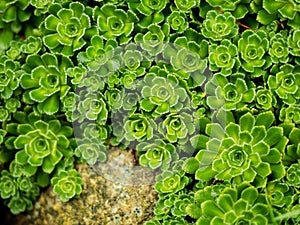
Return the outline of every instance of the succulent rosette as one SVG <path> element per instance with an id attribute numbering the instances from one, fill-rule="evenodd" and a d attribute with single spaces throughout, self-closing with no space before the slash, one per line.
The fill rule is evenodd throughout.
<path id="1" fill-rule="evenodd" d="M 21 73 L 19 63 L 16 62 L 10 59 L 3 55 L 0 59 L 0 93 L 2 98 L 4 99 L 8 99 L 13 95 L 13 91 L 17 89 L 19 85 L 19 81 Z"/>
<path id="2" fill-rule="evenodd" d="M 240 39 L 238 41 L 238 49 L 241 54 L 241 65 L 244 70 L 250 73 L 252 77 L 258 77 L 265 73 L 263 69 L 269 67 L 270 63 L 269 64 L 270 59 L 266 54 L 269 49 L 269 41 L 266 32 L 261 30 L 257 31 L 249 30 L 245 30 L 242 34 Z"/>
<path id="3" fill-rule="evenodd" d="M 187 12 L 193 8 L 199 5 L 200 1 L 201 0 L 174 0 L 174 2 L 178 11 L 183 12 Z"/>
<path id="4" fill-rule="evenodd" d="M 115 40 L 118 38 L 118 40 L 121 44 L 126 43 L 131 39 L 130 35 L 133 30 L 134 26 L 134 22 L 138 20 L 134 12 L 130 10 L 126 12 L 121 9 L 117 9 L 116 5 L 110 4 L 104 4 L 101 8 L 97 7 L 94 8 L 93 15 L 94 19 L 97 21 L 97 25 L 99 28 L 100 32 L 105 39 L 108 40 L 112 39 Z"/>
<path id="5" fill-rule="evenodd" d="M 207 196 L 207 201 L 199 192 L 199 199 L 201 210 L 201 217 L 197 220 L 196 225 L 207 224 L 211 225 L 222 224 L 230 225 L 235 224 L 249 224 L 266 225 L 270 221 L 269 216 L 269 210 L 267 201 L 264 194 L 259 193 L 257 189 L 247 183 L 243 183 L 235 187 L 227 187 L 218 195 L 215 198 Z"/>
<path id="6" fill-rule="evenodd" d="M 264 0 L 263 3 L 263 7 L 267 12 L 271 14 L 278 13 L 284 18 L 288 18 L 289 20 L 289 25 L 295 28 L 299 28 L 300 16 L 300 9 L 299 5 L 300 1 L 298 0 L 293 0 L 289 1 L 279 0 L 271 1 L 273 0 Z"/>
<path id="7" fill-rule="evenodd" d="M 21 31 L 22 27 L 21 23 L 23 23 L 29 20 L 31 15 L 31 11 L 27 9 L 30 4 L 30 0 L 2 0 L 0 4 L 0 29 L 6 28 L 7 24 L 9 24 L 10 30 L 15 33 L 19 33 Z"/>
<path id="8" fill-rule="evenodd" d="M 53 186 L 53 191 L 60 196 L 61 201 L 65 202 L 75 197 L 79 197 L 79 196 L 82 191 L 82 180 L 78 173 L 75 169 L 70 169 L 72 170 L 62 171 L 56 176 L 55 176 L 51 179 L 51 183 Z"/>
<path id="9" fill-rule="evenodd" d="M 294 29 L 296 30 L 291 30 L 293 31 L 289 34 L 288 39 L 288 44 L 290 53 L 295 56 L 300 56 L 300 29 Z"/>
<path id="10" fill-rule="evenodd" d="M 255 97 L 255 87 L 254 83 L 250 81 L 244 80 L 244 74 L 238 73 L 232 75 L 230 81 L 222 74 L 218 73 L 205 85 L 205 89 L 207 96 L 207 103 L 211 109 L 217 109 L 221 107 L 228 111 L 241 109 L 245 107 L 249 104 L 252 103 Z"/>
<path id="11" fill-rule="evenodd" d="M 102 66 L 106 64 L 109 59 L 113 57 L 114 53 L 114 48 L 118 47 L 117 46 L 117 42 L 113 40 L 111 40 L 104 42 L 103 37 L 98 35 L 94 35 L 91 40 L 91 44 L 87 48 L 85 52 L 81 52 L 77 55 L 77 59 L 82 63 L 87 66 L 88 69 L 94 71 L 99 70 L 101 65 Z"/>
<path id="12" fill-rule="evenodd" d="M 186 143 L 190 135 L 191 135 L 195 132 L 194 119 L 192 115 L 191 116 L 190 111 L 186 110 L 188 111 L 182 111 L 168 114 L 164 120 L 158 124 L 158 132 L 167 140 L 172 143 L 176 143 L 177 142 L 181 144 L 182 144 Z"/>
<path id="13" fill-rule="evenodd" d="M 140 141 L 149 140 L 153 137 L 153 133 L 157 126 L 152 118 L 150 118 L 143 114 L 136 113 L 129 116 L 125 121 L 124 127 L 125 135 L 126 140 L 131 141 L 137 140 Z"/>
<path id="14" fill-rule="evenodd" d="M 75 155 L 84 162 L 90 165 L 94 165 L 97 162 L 104 162 L 106 159 L 106 146 L 102 143 L 101 143 L 95 138 L 88 139 L 86 138 L 81 140 L 80 141 L 81 144 L 76 148 L 75 153 Z"/>
<path id="15" fill-rule="evenodd" d="M 155 189 L 161 193 L 175 193 L 181 190 L 186 186 L 188 185 L 190 181 L 188 177 L 184 175 L 186 174 L 181 172 L 180 171 L 175 173 L 167 170 L 158 176 L 160 177 L 156 178 L 158 179 L 158 181 L 155 186 Z"/>
<path id="16" fill-rule="evenodd" d="M 179 33 L 183 33 L 189 26 L 189 22 L 188 24 L 186 16 L 183 12 L 177 11 L 172 11 L 172 13 L 166 18 L 167 22 L 173 30 L 178 32 Z"/>
<path id="17" fill-rule="evenodd" d="M 287 107 L 282 107 L 280 111 L 280 115 L 279 117 L 280 121 L 288 123 L 292 123 L 299 124 L 300 122 L 300 111 L 299 107 L 295 106 L 289 106 Z"/>
<path id="18" fill-rule="evenodd" d="M 287 42 L 287 36 L 286 32 L 282 32 L 278 33 L 271 33 L 270 46 L 269 53 L 271 56 L 271 60 L 275 63 L 279 63 L 277 62 L 283 63 L 287 63 L 289 60 L 289 50 Z"/>
<path id="19" fill-rule="evenodd" d="M 253 183 L 257 187 L 265 187 L 268 179 L 278 180 L 284 177 L 285 173 L 285 169 L 281 161 L 282 153 L 287 143 L 280 139 L 284 139 L 282 127 L 271 126 L 275 119 L 270 111 L 262 113 L 255 117 L 251 113 L 247 113 L 240 117 L 238 125 L 230 121 L 224 128 L 219 124 L 213 123 L 206 126 L 206 133 L 210 134 L 212 138 L 209 140 L 204 138 L 200 135 L 196 136 L 195 142 L 203 140 L 206 142 L 206 148 L 199 151 L 195 157 L 188 160 L 184 166 L 185 170 L 195 174 L 196 178 L 200 180 L 209 180 L 214 177 L 221 180 L 233 181 L 233 183 L 240 183 L 244 181 Z"/>
<path id="20" fill-rule="evenodd" d="M 156 24 L 152 24 L 145 29 L 144 28 L 144 33 L 137 33 L 135 37 L 134 36 L 134 41 L 141 45 L 141 48 L 147 52 L 150 56 L 155 56 L 159 54 L 164 48 L 164 42 L 166 42 L 169 40 L 170 26 L 167 24 L 163 24 L 160 28 L 160 26 Z"/>
<path id="21" fill-rule="evenodd" d="M 296 66 L 296 67 L 290 64 L 286 64 L 281 66 L 276 74 L 277 75 L 273 75 L 269 76 L 268 81 L 268 85 L 270 89 L 276 93 L 276 94 L 285 104 L 290 105 L 299 105 L 300 93 L 300 71 L 299 67 Z"/>
<path id="22" fill-rule="evenodd" d="M 259 87 L 258 87 L 256 91 L 255 102 L 257 103 L 255 104 L 257 108 L 261 109 L 268 110 L 275 106 L 277 103 L 276 97 L 274 95 L 271 90 L 265 88 Z"/>
<path id="23" fill-rule="evenodd" d="M 22 165 L 27 176 L 31 176 L 35 174 L 38 168 L 41 168 L 44 173 L 50 174 L 54 170 L 56 166 L 64 156 L 69 157 L 73 155 L 73 151 L 70 145 L 70 140 L 67 139 L 72 135 L 72 128 L 67 126 L 62 126 L 59 120 L 52 120 L 48 122 L 45 122 L 41 120 L 36 120 L 33 124 L 27 123 L 18 125 L 18 128 L 21 134 L 14 140 L 14 147 L 19 150 L 16 154 L 16 163 Z"/>
<path id="24" fill-rule="evenodd" d="M 226 37 L 227 38 L 231 38 L 235 37 L 238 33 L 238 27 L 236 23 L 236 19 L 230 12 L 226 12 L 223 14 L 216 10 L 210 10 L 206 15 L 201 31 L 203 35 L 207 38 L 211 39 L 214 41 L 220 41 Z"/>
<path id="25" fill-rule="evenodd" d="M 165 8 L 168 2 L 167 0 L 155 1 L 157 0 L 128 0 L 128 4 L 130 9 L 135 12 L 140 13 L 143 15 L 142 19 L 139 21 L 138 25 L 144 28 L 145 28 L 152 24 L 156 24 L 161 23 L 164 19 L 165 18 L 163 13 L 162 12 Z"/>
<path id="26" fill-rule="evenodd" d="M 160 168 L 161 170 L 165 170 L 169 168 L 171 161 L 179 159 L 178 158 L 178 154 L 176 153 L 176 149 L 174 145 L 165 142 L 161 140 L 157 139 L 150 143 L 146 142 L 142 142 L 138 144 L 136 148 L 139 155 L 139 161 L 142 166 L 147 166 L 151 168 L 151 169 L 155 169 Z"/>
<path id="27" fill-rule="evenodd" d="M 211 45 L 209 51 L 209 67 L 212 71 L 216 71 L 220 70 L 220 73 L 225 76 L 232 74 L 232 70 L 235 68 L 239 68 L 240 64 L 238 57 L 237 59 L 238 51 L 236 45 L 233 44 L 229 41 L 225 39 L 221 41 L 220 45 L 214 44 Z"/>
<path id="28" fill-rule="evenodd" d="M 59 100 L 66 95 L 70 88 L 70 87 L 67 83 L 67 79 L 66 68 L 73 66 L 72 61 L 68 58 L 64 56 L 60 55 L 55 55 L 48 53 L 46 53 L 40 56 L 35 54 L 28 57 L 26 64 L 24 64 L 23 68 L 26 73 L 22 75 L 20 83 L 24 89 L 28 89 L 24 94 L 25 102 L 32 104 L 35 102 L 38 103 L 38 109 L 39 111 L 50 115 L 58 112 L 60 107 Z"/>
<path id="29" fill-rule="evenodd" d="M 178 111 L 187 105 L 184 105 L 188 98 L 188 95 L 185 89 L 179 85 L 179 81 L 176 77 L 170 74 L 166 78 L 158 76 L 154 73 L 148 73 L 144 78 L 144 82 L 140 86 L 142 87 L 141 91 L 142 99 L 140 103 L 142 109 L 148 112 L 152 112 L 152 115 L 155 116 L 154 114 L 160 115 L 168 113 L 175 110 Z"/>
<path id="30" fill-rule="evenodd" d="M 85 13 L 85 6 L 81 3 L 77 2 L 73 2 L 69 4 L 69 8 L 63 8 L 58 4 L 52 7 L 54 11 L 55 9 L 55 13 L 48 15 L 42 25 L 42 30 L 44 35 L 43 40 L 44 44 L 54 53 L 60 53 L 66 56 L 71 56 L 77 51 L 81 49 L 87 43 L 84 39 L 85 34 L 88 33 L 90 34 L 88 35 L 97 34 L 97 29 L 91 25 L 90 17 Z"/>

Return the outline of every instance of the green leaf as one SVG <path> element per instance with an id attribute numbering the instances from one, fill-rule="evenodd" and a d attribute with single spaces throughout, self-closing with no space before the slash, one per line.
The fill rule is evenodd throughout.
<path id="1" fill-rule="evenodd" d="M 295 144 L 299 144 L 300 142 L 300 129 L 298 128 L 293 128 L 289 136 L 289 138 L 291 142 L 291 143 Z"/>
<path id="2" fill-rule="evenodd" d="M 267 112 L 260 113 L 256 118 L 256 120 L 255 125 L 258 126 L 262 125 L 266 127 L 267 128 L 268 128 L 272 125 L 275 120 L 275 116 L 274 115 L 271 111 L 267 111 Z"/>
<path id="3" fill-rule="evenodd" d="M 223 217 L 224 213 L 217 205 L 214 201 L 210 200 L 208 200 L 201 204 L 202 211 L 205 216 L 212 217 L 217 217 L 215 216 Z"/>
<path id="4" fill-rule="evenodd" d="M 198 180 L 207 181 L 211 180 L 217 173 L 212 170 L 212 165 L 204 167 L 198 169 L 195 174 L 195 178 Z"/>
<path id="5" fill-rule="evenodd" d="M 193 157 L 191 158 L 190 158 L 187 160 L 185 162 L 182 168 L 184 171 L 190 174 L 194 174 L 199 167 L 199 163 L 198 160 Z"/>
<path id="6" fill-rule="evenodd" d="M 272 127 L 267 130 L 267 134 L 264 140 L 264 142 L 268 144 L 269 146 L 273 146 L 274 145 L 279 141 L 280 141 L 283 136 L 283 129 L 280 127 Z"/>

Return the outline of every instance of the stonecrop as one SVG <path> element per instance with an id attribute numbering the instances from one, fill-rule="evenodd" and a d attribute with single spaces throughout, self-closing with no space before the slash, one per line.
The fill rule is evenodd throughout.
<path id="1" fill-rule="evenodd" d="M 175 225 L 182 224 L 237 225 L 243 224 L 260 225 L 299 224 L 300 154 L 300 0 L 86 0 L 82 1 L 62 0 L 0 0 L 0 197 L 14 215 L 34 208 L 34 203 L 44 188 L 51 187 L 63 203 L 79 196 L 85 186 L 75 165 L 80 164 L 95 166 L 108 160 L 108 152 L 115 147 L 136 152 L 135 159 L 136 164 L 148 168 L 157 175 L 154 187 L 159 195 L 153 218 L 144 225 Z"/>

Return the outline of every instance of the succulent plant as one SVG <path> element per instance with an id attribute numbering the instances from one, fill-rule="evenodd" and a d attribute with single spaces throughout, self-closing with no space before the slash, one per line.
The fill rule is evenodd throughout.
<path id="1" fill-rule="evenodd" d="M 245 181 L 254 183 L 256 187 L 265 187 L 268 178 L 275 180 L 282 178 L 285 174 L 285 169 L 281 161 L 281 155 L 286 143 L 281 144 L 280 141 L 283 136 L 283 131 L 282 127 L 271 126 L 275 119 L 271 111 L 262 113 L 255 117 L 249 112 L 240 117 L 238 124 L 229 122 L 224 129 L 218 124 L 214 123 L 207 125 L 206 132 L 211 135 L 211 139 L 206 139 L 206 149 L 200 150 L 197 154 L 194 159 L 187 160 L 184 167 L 187 172 L 195 173 L 196 179 L 203 180 L 209 180 L 214 177 L 217 179 L 231 181 L 238 183 Z M 196 136 L 196 141 L 200 139 L 201 136 Z"/>
<path id="2" fill-rule="evenodd" d="M 189 179 L 184 173 L 180 172 L 174 173 L 170 171 L 166 170 L 156 179 L 158 179 L 155 185 L 155 188 L 158 192 L 163 193 L 175 193 L 181 190 L 187 185 L 188 185 L 190 181 Z"/>
<path id="3" fill-rule="evenodd" d="M 117 9 L 116 5 L 110 4 L 104 4 L 101 8 L 97 7 L 94 8 L 93 15 L 94 19 L 97 21 L 97 25 L 100 31 L 100 34 L 107 40 L 111 40 L 109 39 L 116 40 L 117 37 L 121 45 L 122 44 L 127 43 L 131 39 L 130 35 L 134 28 L 134 24 L 138 19 L 135 14 L 135 13 L 130 10 L 126 12 L 121 9 Z"/>
<path id="4" fill-rule="evenodd" d="M 147 166 L 151 168 L 151 169 L 155 169 L 160 168 L 161 170 L 165 170 L 169 168 L 171 161 L 179 159 L 178 158 L 178 154 L 177 154 L 175 146 L 169 143 L 165 143 L 164 141 L 157 139 L 150 143 L 144 142 L 139 143 L 136 148 L 139 155 L 139 161 L 142 166 Z"/>
<path id="5" fill-rule="evenodd" d="M 62 55 L 55 55 L 48 53 L 46 53 L 41 56 L 36 54 L 28 56 L 26 63 L 23 68 L 26 73 L 21 76 L 20 83 L 23 89 L 28 89 L 24 95 L 25 101 L 30 104 L 37 102 L 39 111 L 50 115 L 56 113 L 60 108 L 59 100 L 66 95 L 70 88 L 70 87 L 67 83 L 67 75 L 65 69 L 69 67 L 73 66 L 72 61 L 68 58 Z"/>
<path id="6" fill-rule="evenodd" d="M 174 111 L 178 111 L 187 105 L 185 103 L 188 97 L 186 90 L 180 86 L 179 81 L 176 77 L 170 74 L 163 77 L 158 76 L 154 73 L 148 73 L 144 78 L 144 82 L 139 85 L 142 86 L 141 92 L 142 98 L 140 103 L 142 109 L 148 112 L 152 112 L 152 115 L 155 116 L 155 114 L 160 115 L 168 113 Z"/>
<path id="7" fill-rule="evenodd" d="M 235 37 L 238 33 L 238 25 L 236 24 L 236 20 L 234 16 L 229 12 L 226 12 L 223 14 L 216 10 L 211 10 L 207 12 L 203 25 L 201 32 L 205 37 L 213 40 L 214 41 L 220 41 L 225 38 L 231 38 Z"/>
<path id="8" fill-rule="evenodd" d="M 196 225 L 205 223 L 213 225 L 214 224 L 239 224 L 243 223 L 250 224 L 258 224 L 260 225 L 267 224 L 270 220 L 268 216 L 269 211 L 267 201 L 264 196 L 265 195 L 259 193 L 255 187 L 250 185 L 246 183 L 243 183 L 238 186 L 234 188 L 229 187 L 224 189 L 222 193 L 213 200 L 207 200 L 201 203 L 201 208 L 202 216 L 197 220 Z"/>
<path id="9" fill-rule="evenodd" d="M 61 201 L 65 202 L 72 198 L 80 197 L 79 196 L 82 190 L 82 180 L 78 173 L 75 169 L 71 169 L 73 170 L 62 171 L 56 176 L 55 176 L 51 179 L 51 183 L 53 186 L 53 191 L 57 194 L 58 194 L 61 200 Z"/>
<path id="10" fill-rule="evenodd" d="M 269 41 L 267 35 L 264 31 L 261 31 L 245 30 L 242 34 L 240 39 L 238 41 L 238 50 L 240 51 L 242 60 L 241 63 L 242 68 L 246 71 L 252 74 L 251 76 L 254 77 L 258 77 L 262 75 L 263 73 L 263 69 L 261 68 L 265 68 L 269 66 L 268 57 L 266 54 L 269 49 Z"/>
<path id="11" fill-rule="evenodd" d="M 22 72 L 20 71 L 20 67 L 19 63 L 12 60 L 4 56 L 3 55 L 0 59 L 0 93 L 2 98 L 4 99 L 8 99 L 13 96 L 13 91 L 17 89 L 19 85 L 19 77 Z"/>
<path id="12" fill-rule="evenodd" d="M 272 36 L 270 40 L 270 46 L 269 53 L 271 57 L 271 60 L 275 63 L 279 63 L 277 62 L 283 63 L 287 63 L 289 59 L 289 52 L 288 45 L 286 41 L 287 37 L 286 32 L 279 32 L 281 33 L 271 34 Z"/>
<path id="13" fill-rule="evenodd" d="M 72 134 L 72 128 L 67 126 L 62 126 L 59 120 L 52 120 L 48 122 L 49 123 L 39 120 L 38 120 L 30 124 L 31 123 L 19 124 L 18 127 L 20 134 L 14 141 L 14 146 L 16 149 L 20 149 L 16 154 L 16 162 L 24 167 L 24 171 L 29 177 L 35 174 L 38 168 L 41 168 L 43 172 L 50 174 L 54 170 L 56 165 L 61 160 L 63 156 L 69 157 L 73 155 L 73 151 L 70 147 L 70 142 L 68 139 Z"/>
<path id="14" fill-rule="evenodd" d="M 183 33 L 189 26 L 189 22 L 188 24 L 186 16 L 183 12 L 177 11 L 172 11 L 172 13 L 168 16 L 166 20 L 167 22 L 173 30 L 178 32 L 179 33 Z"/>
<path id="15" fill-rule="evenodd" d="M 291 32 L 290 33 L 288 37 L 288 44 L 290 53 L 295 56 L 300 56 L 300 29 L 296 29 Z"/>
<path id="16" fill-rule="evenodd" d="M 141 48 L 145 51 L 151 56 L 155 56 L 159 54 L 163 50 L 164 46 L 164 42 L 168 42 L 169 36 L 170 28 L 168 24 L 163 24 L 160 28 L 160 26 L 156 24 L 152 24 L 146 28 L 144 32 L 145 33 L 137 33 L 134 38 L 134 41 L 141 45 Z"/>
<path id="17" fill-rule="evenodd" d="M 207 103 L 211 109 L 217 109 L 222 107 L 226 110 L 230 111 L 231 110 L 236 110 L 244 108 L 245 106 L 253 101 L 255 97 L 255 86 L 252 82 L 248 81 L 248 82 L 244 80 L 244 75 L 240 73 L 234 74 L 230 77 L 232 81 L 229 81 L 222 73 L 218 73 L 205 85 L 205 89 L 207 96 Z"/>
<path id="18" fill-rule="evenodd" d="M 63 8 L 57 4 L 52 7 L 55 13 L 47 16 L 41 28 L 44 35 L 43 40 L 44 44 L 54 53 L 60 53 L 66 56 L 72 56 L 77 51 L 81 49 L 87 43 L 84 39 L 85 34 L 88 33 L 97 34 L 97 29 L 91 25 L 90 17 L 85 13 L 85 7 L 82 3 L 76 2 L 72 2 L 68 8 Z"/>
<path id="19" fill-rule="evenodd" d="M 275 92 L 278 97 L 286 104 L 291 105 L 295 105 L 299 104 L 300 92 L 299 86 L 300 84 L 300 72 L 299 67 L 296 66 L 296 67 L 290 64 L 286 64 L 281 66 L 275 76 L 273 75 L 269 76 L 268 81 L 268 85 L 271 90 Z"/>
<path id="20" fill-rule="evenodd" d="M 209 51 L 209 68 L 213 71 L 219 71 L 220 69 L 220 73 L 225 76 L 232 74 L 232 70 L 235 68 L 239 68 L 240 64 L 238 57 L 237 59 L 238 51 L 236 45 L 225 39 L 221 41 L 220 45 L 214 44 L 211 45 Z"/>

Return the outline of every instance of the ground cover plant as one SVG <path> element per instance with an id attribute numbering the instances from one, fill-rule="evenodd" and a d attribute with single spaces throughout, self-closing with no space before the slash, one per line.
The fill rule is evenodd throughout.
<path id="1" fill-rule="evenodd" d="M 92 166 L 98 163 L 105 163 L 110 146 L 117 146 L 125 150 L 135 149 L 139 165 L 147 167 L 157 173 L 155 188 L 159 195 L 155 210 L 155 217 L 145 225 L 210 224 L 250 224 L 254 225 L 281 224 L 299 224 L 300 154 L 300 0 L 85 0 L 81 1 L 59 0 L 1 0 L 0 5 L 0 161 L 3 165 L 0 178 L 0 196 L 14 215 L 30 210 L 43 189 L 50 185 L 63 202 L 79 197 L 82 190 L 82 179 L 74 166 L 78 163 L 85 163 Z"/>

